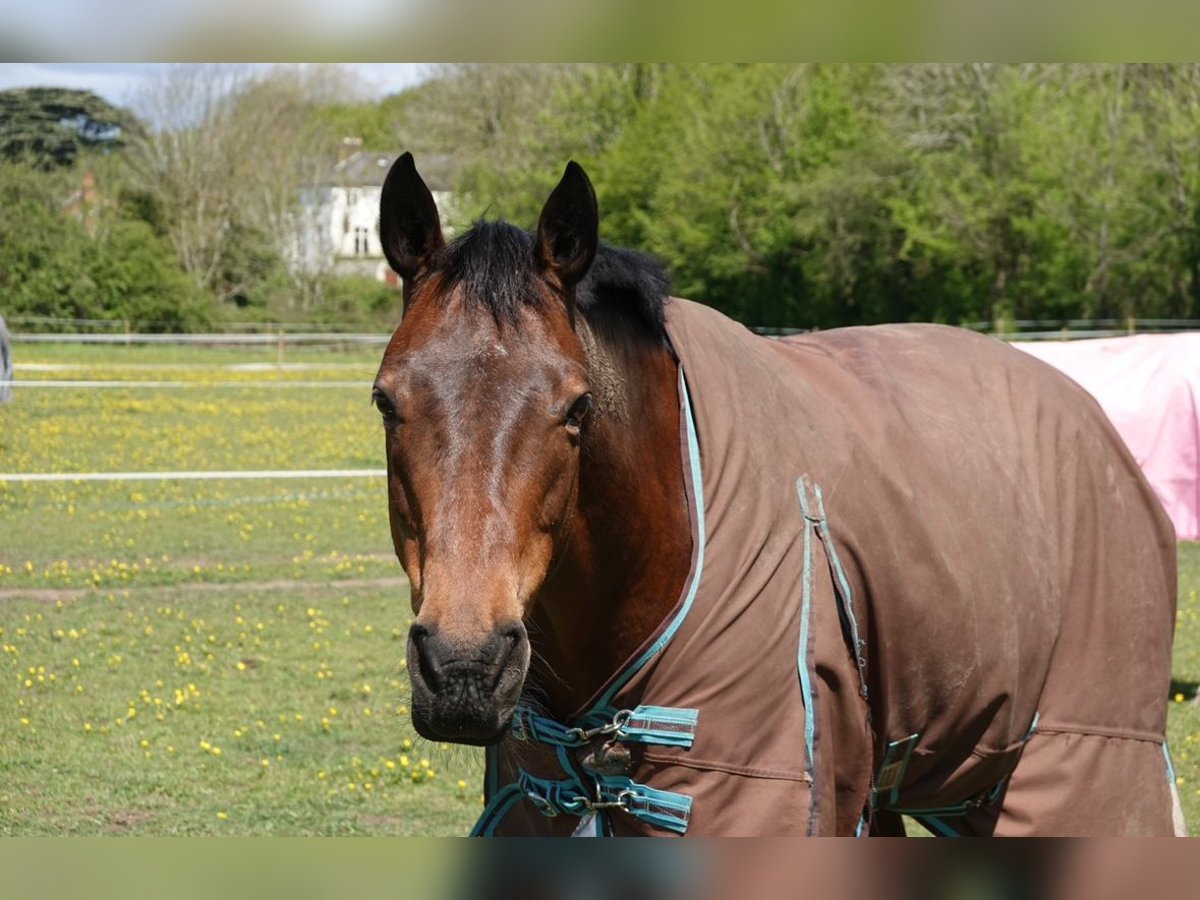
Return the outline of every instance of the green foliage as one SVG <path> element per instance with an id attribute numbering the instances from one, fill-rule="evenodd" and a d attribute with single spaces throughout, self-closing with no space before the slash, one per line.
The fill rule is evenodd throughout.
<path id="1" fill-rule="evenodd" d="M 18 166 L 0 165 L 0 290 L 5 314 L 25 313 L 58 316 L 78 316 L 82 310 L 74 301 L 72 288 L 82 267 L 79 250 L 86 236 L 80 226 L 59 213 L 55 199 L 61 181 Z"/>
<path id="2" fill-rule="evenodd" d="M 402 308 L 402 297 L 398 289 L 369 277 L 352 275 L 326 277 L 323 286 L 323 302 L 315 314 L 315 321 L 389 331 L 395 328 L 399 321 Z"/>
<path id="3" fill-rule="evenodd" d="M 53 175 L 42 175 L 24 167 L 5 165 L 0 166 L 0 295 L 7 315 L 107 319 L 121 321 L 138 331 L 186 331 L 206 327 L 211 317 L 210 307 L 180 271 L 169 245 L 143 221 L 129 219 L 101 206 L 64 210 L 62 198 L 69 183 Z"/>
<path id="4" fill-rule="evenodd" d="M 0 156 L 10 161 L 26 163 L 42 170 L 72 166 L 83 150 L 95 148 L 121 148 L 128 131 L 139 126 L 129 113 L 106 102 L 91 91 L 52 87 L 34 87 L 0 91 Z"/>
<path id="5" fill-rule="evenodd" d="M 168 243 L 153 233 L 149 225 L 143 221 L 116 219 L 98 238 L 86 244 L 85 262 L 91 283 L 95 285 L 95 305 L 104 315 L 124 320 L 132 330 L 150 332 L 183 332 L 201 330 L 211 324 L 212 314 L 211 307 L 176 265 Z"/>
<path id="6" fill-rule="evenodd" d="M 457 186 L 466 208 L 532 225 L 566 158 L 584 163 L 598 189 L 604 238 L 655 253 L 671 265 L 679 291 L 754 325 L 817 327 L 899 320 L 964 322 L 997 320 L 1200 316 L 1200 68 L 1176 66 L 961 66 L 616 65 L 563 68 L 521 129 L 496 129 L 472 143 L 458 135 L 453 150 L 463 162 Z M 496 97 L 516 109 L 512 77 L 491 71 Z"/>
<path id="7" fill-rule="evenodd" d="M 300 195 L 324 183 L 340 139 L 359 136 L 367 149 L 413 150 L 439 184 L 452 181 L 444 223 L 460 231 L 478 216 L 501 217 L 530 228 L 569 158 L 584 164 L 598 191 L 603 239 L 656 254 L 674 271 L 675 290 L 756 326 L 819 327 L 907 320 L 1009 323 L 1024 319 L 1200 318 L 1200 65 L 908 65 L 493 64 L 448 66 L 423 85 L 377 102 L 348 101 L 339 71 L 286 69 L 247 81 L 216 69 L 180 67 L 157 99 L 170 126 L 147 133 L 129 117 L 130 148 L 122 154 L 89 154 L 87 171 L 97 172 L 99 202 L 92 210 L 75 203 L 81 168 L 59 167 L 125 112 L 95 105 L 85 92 L 0 92 L 0 140 L 25 163 L 0 173 L 0 287 L 6 309 L 198 327 L 203 317 L 389 325 L 395 317 L 395 293 L 370 281 L 334 277 L 331 258 L 303 271 L 289 261 Z M 134 254 L 128 265 L 94 258 L 100 252 Z M 186 272 L 193 290 L 183 291 L 174 271 Z M 36 148 L 21 134 L 45 133 Z M 58 118 L 93 124 L 63 127 Z M 195 107 L 203 116 L 171 115 Z"/>
<path id="8" fill-rule="evenodd" d="M 295 302 L 295 286 L 292 280 L 280 274 L 257 286 L 240 307 L 223 309 L 221 318 L 227 322 L 305 322 L 318 325 L 327 325 L 343 330 L 349 329 L 391 331 L 398 325 L 402 309 L 402 297 L 399 289 L 362 275 L 342 275 L 326 274 L 318 278 L 311 288 L 315 299 L 307 311 L 298 311 Z"/>
<path id="9" fill-rule="evenodd" d="M 870 113 L 858 100 L 875 76 L 870 70 L 843 67 L 697 66 L 674 69 L 663 77 L 653 100 L 643 102 L 628 131 L 617 141 L 599 171 L 604 214 L 617 239 L 641 245 L 671 263 L 680 293 L 700 297 L 741 319 L 761 326 L 853 321 L 891 312 L 887 284 L 877 276 L 878 254 L 888 255 L 895 238 L 881 215 L 886 161 L 874 143 Z"/>
<path id="10" fill-rule="evenodd" d="M 396 114 L 386 115 L 382 104 L 370 103 L 345 103 L 320 107 L 313 116 L 317 125 L 336 138 L 357 138 L 362 140 L 364 148 L 372 150 L 392 151 L 398 143 Z"/>

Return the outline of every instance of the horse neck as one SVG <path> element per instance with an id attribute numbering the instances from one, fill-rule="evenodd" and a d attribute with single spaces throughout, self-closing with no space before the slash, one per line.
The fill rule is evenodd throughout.
<path id="1" fill-rule="evenodd" d="M 677 364 L 668 350 L 649 341 L 600 337 L 600 327 L 581 324 L 580 331 L 588 355 L 597 406 L 581 453 L 578 500 L 561 553 L 540 593 L 528 629 L 535 654 L 531 694 L 556 716 L 565 717 L 581 707 L 656 629 L 676 604 L 690 567 L 692 547 L 680 444 L 680 419 Z"/>

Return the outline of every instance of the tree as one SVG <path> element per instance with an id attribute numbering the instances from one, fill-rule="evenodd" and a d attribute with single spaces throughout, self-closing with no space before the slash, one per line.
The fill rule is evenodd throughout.
<path id="1" fill-rule="evenodd" d="M 65 183 L 53 174 L 43 174 L 26 166 L 0 163 L 0 292 L 7 315 L 19 314 L 64 317 L 89 317 L 90 309 L 80 290 L 84 269 L 81 250 L 89 238 L 81 225 L 61 214 L 59 206 Z"/>
<path id="2" fill-rule="evenodd" d="M 338 102 L 318 107 L 314 113 L 316 126 L 327 134 L 341 138 L 354 137 L 361 139 L 365 148 L 392 152 L 410 148 L 401 146 L 405 109 L 411 98 L 411 92 L 406 91 L 380 101 Z"/>
<path id="3" fill-rule="evenodd" d="M 1090 66 L 907 66 L 887 69 L 889 127 L 900 145 L 910 148 L 912 176 L 893 210 L 905 237 L 903 256 L 915 267 L 944 276 L 929 282 L 950 285 L 943 304 L 950 320 L 1111 318 L 1156 315 L 1188 309 L 1186 285 L 1199 283 L 1188 274 L 1200 244 L 1194 212 L 1200 199 L 1196 108 L 1197 72 L 1186 67 Z"/>
<path id="4" fill-rule="evenodd" d="M 578 143 L 571 140 L 572 128 L 589 110 L 557 101 L 589 67 L 563 64 L 461 64 L 442 67 L 435 78 L 409 91 L 399 129 L 400 145 L 414 152 L 418 163 L 425 153 L 451 156 L 459 221 L 448 223 L 460 227 L 481 214 L 511 218 L 528 226 L 541 205 L 532 198 L 552 188 L 569 156 L 578 156 Z M 590 92 L 579 98 L 590 104 L 598 98 Z"/>
<path id="5" fill-rule="evenodd" d="M 860 66 L 679 66 L 660 73 L 653 96 L 638 101 L 638 111 L 602 161 L 599 191 L 606 218 L 621 239 L 666 258 L 674 271 L 679 292 L 701 299 L 751 324 L 773 326 L 829 325 L 863 321 L 882 314 L 906 318 L 890 268 L 897 243 L 885 198 L 891 189 L 887 146 L 878 141 L 875 115 L 868 101 L 878 79 L 874 71 Z"/>
<path id="6" fill-rule="evenodd" d="M 145 222 L 114 216 L 100 230 L 96 238 L 85 243 L 82 261 L 94 290 L 96 308 L 101 317 L 124 320 L 136 332 L 188 332 L 206 327 L 212 320 L 212 307 L 175 264 L 166 242 L 154 233 Z"/>
<path id="7" fill-rule="evenodd" d="M 143 206 L 150 205 L 194 284 L 222 301 L 247 297 L 277 269 L 292 275 L 301 310 L 310 306 L 324 273 L 289 265 L 289 254 L 305 211 L 301 201 L 306 189 L 316 186 L 331 161 L 335 138 L 321 126 L 316 109 L 354 96 L 355 86 L 349 74 L 334 67 L 278 67 L 261 76 L 237 65 L 175 66 L 165 77 L 149 85 L 135 106 L 154 125 L 132 141 L 129 156 L 134 186 L 144 194 Z"/>
<path id="8" fill-rule="evenodd" d="M 0 155 L 9 161 L 25 163 L 41 170 L 72 166 L 83 151 L 121 149 L 140 126 L 129 112 L 109 104 L 91 91 L 51 87 L 33 87 L 0 91 Z"/>
<path id="9" fill-rule="evenodd" d="M 1130 130 L 1129 140 L 1135 162 L 1129 177 L 1133 199 L 1130 207 L 1129 228 L 1137 238 L 1138 251 L 1128 266 L 1129 290 L 1152 314 L 1171 317 L 1200 318 L 1200 65 L 1166 65 L 1124 66 L 1132 118 L 1141 126 Z"/>
<path id="10" fill-rule="evenodd" d="M 0 164 L 0 290 L 6 313 L 34 316 L 119 320 L 145 331 L 185 331 L 203 327 L 209 320 L 209 307 L 176 265 L 169 246 L 144 222 L 127 218 L 115 207 L 100 209 L 94 234 L 82 218 L 64 213 L 61 200 L 67 182 L 55 173 L 42 173 L 23 166 Z"/>
<path id="11" fill-rule="evenodd" d="M 358 94 L 359 86 L 346 70 L 334 66 L 276 67 L 268 76 L 257 78 L 231 97 L 236 119 L 254 124 L 272 135 L 269 140 L 259 140 L 251 151 L 251 169 L 242 188 L 243 213 L 248 224 L 262 235 L 287 274 L 292 288 L 292 308 L 305 313 L 321 303 L 331 263 L 324 255 L 304 255 L 297 251 L 298 239 L 323 227 L 325 210 L 316 200 L 327 184 L 336 149 L 345 136 L 321 114 L 335 105 L 345 108 L 345 101 Z"/>

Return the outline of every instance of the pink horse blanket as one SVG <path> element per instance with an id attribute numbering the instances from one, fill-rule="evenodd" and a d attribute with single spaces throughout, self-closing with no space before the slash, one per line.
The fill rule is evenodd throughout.
<path id="1" fill-rule="evenodd" d="M 1086 389 L 1099 403 L 1137 461 L 1173 523 L 1179 540 L 1200 540 L 1200 333 L 1183 333 L 1063 342 L 1019 342 L 1012 345 L 1055 367 Z"/>

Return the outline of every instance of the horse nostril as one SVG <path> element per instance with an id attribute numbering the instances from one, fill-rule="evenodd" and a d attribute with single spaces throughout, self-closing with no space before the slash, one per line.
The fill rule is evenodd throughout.
<path id="1" fill-rule="evenodd" d="M 523 666 L 526 655 L 523 649 L 527 640 L 527 633 L 523 624 L 519 621 L 497 626 L 493 634 L 494 657 L 497 683 L 515 666 Z"/>
<path id="2" fill-rule="evenodd" d="M 497 625 L 492 635 L 492 644 L 494 652 L 492 691 L 501 692 L 509 689 L 520 690 L 520 685 L 523 680 L 528 659 L 527 631 L 523 624 L 518 621 Z"/>
<path id="3" fill-rule="evenodd" d="M 435 691 L 440 687 L 441 681 L 442 667 L 438 657 L 438 646 L 440 642 L 437 637 L 436 629 L 415 623 L 410 627 L 410 644 L 417 663 L 418 675 L 429 689 Z"/>
<path id="4" fill-rule="evenodd" d="M 500 655 L 502 659 L 506 657 L 516 649 L 526 637 L 526 629 L 519 620 L 508 624 L 497 626 L 495 633 L 496 637 L 501 644 Z"/>

